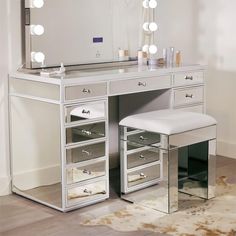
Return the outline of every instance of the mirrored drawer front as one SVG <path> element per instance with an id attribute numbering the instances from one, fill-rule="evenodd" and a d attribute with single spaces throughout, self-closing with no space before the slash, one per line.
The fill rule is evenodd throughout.
<path id="1" fill-rule="evenodd" d="M 68 149 L 66 152 L 67 164 L 72 164 L 90 160 L 98 158 L 103 157 L 106 155 L 106 147 L 105 142 L 101 142 L 103 143 L 100 143 L 89 145 L 84 146 L 71 149 Z"/>
<path id="2" fill-rule="evenodd" d="M 98 84 L 94 84 L 82 85 L 66 87 L 65 90 L 65 100 L 71 100 L 84 99 L 94 97 L 106 96 L 107 94 L 107 84 L 105 83 L 96 83 Z"/>
<path id="3" fill-rule="evenodd" d="M 159 153 L 158 149 L 154 148 L 150 148 L 150 149 L 145 151 L 139 152 L 132 154 L 128 155 L 127 158 L 127 165 L 128 169 L 134 168 L 137 167 L 154 162 L 159 161 Z"/>
<path id="4" fill-rule="evenodd" d="M 187 105 L 188 104 L 199 103 L 204 101 L 204 87 L 202 86 L 200 87 L 195 87 L 187 89 L 179 90 L 175 90 L 174 93 L 174 102 L 175 106 Z"/>
<path id="5" fill-rule="evenodd" d="M 95 119 L 105 118 L 106 115 L 105 102 L 101 102 L 99 103 L 92 103 L 80 104 L 72 106 L 69 106 L 65 108 L 66 118 L 66 123 L 71 123 L 75 122 L 88 120 Z"/>
<path id="6" fill-rule="evenodd" d="M 171 76 L 162 76 L 160 77 L 154 77 L 148 78 L 134 79 L 122 81 L 115 81 L 110 83 L 110 94 L 113 95 L 125 94 L 138 92 L 155 90 L 157 89 L 161 89 L 170 88 L 171 86 Z"/>
<path id="7" fill-rule="evenodd" d="M 193 72 L 185 73 L 175 74 L 174 77 L 174 86 L 183 86 L 195 84 L 202 83 L 204 82 L 204 74 L 201 70 L 200 72 Z"/>
<path id="8" fill-rule="evenodd" d="M 153 180 L 161 178 L 160 177 L 160 164 L 159 166 L 158 164 L 153 166 L 129 173 L 127 177 L 128 185 L 129 188 L 134 186 L 146 183 Z"/>
<path id="9" fill-rule="evenodd" d="M 106 172 L 106 163 L 105 161 L 101 161 L 101 162 L 96 163 L 80 167 L 68 168 L 67 171 L 67 184 L 72 184 L 80 182 L 99 177 L 105 176 Z"/>
<path id="10" fill-rule="evenodd" d="M 69 128 L 66 129 L 66 144 L 70 144 L 82 142 L 86 141 L 93 140 L 100 138 L 104 138 L 106 136 L 105 131 L 105 122 L 100 122 L 102 123 L 97 123 L 80 126 L 73 127 Z"/>
<path id="11" fill-rule="evenodd" d="M 106 197 L 107 191 L 107 187 L 105 179 L 104 181 L 94 182 L 94 183 L 78 187 L 71 189 L 68 190 L 67 195 L 67 205 L 69 206 L 79 204 L 90 201 L 95 200 L 98 198 Z"/>
<path id="12" fill-rule="evenodd" d="M 159 143 L 160 141 L 160 135 L 156 133 L 146 132 L 142 132 L 142 133 L 131 135 L 129 135 L 127 139 L 129 142 L 128 146 L 128 150 L 129 150 L 129 146 L 132 146 L 132 143 L 137 144 L 144 146 L 153 145 L 151 144 Z M 133 149 L 132 147 L 131 149 Z"/>

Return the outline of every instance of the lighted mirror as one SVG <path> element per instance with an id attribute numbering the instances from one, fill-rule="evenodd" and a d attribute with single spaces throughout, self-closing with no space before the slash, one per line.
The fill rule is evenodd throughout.
<path id="1" fill-rule="evenodd" d="M 62 61 L 66 65 L 72 65 L 98 63 L 123 61 L 127 61 L 136 59 L 138 50 L 142 49 L 145 44 L 150 45 L 154 44 L 152 35 L 154 35 L 157 29 L 156 21 L 154 12 L 157 4 L 156 0 L 149 0 L 145 1 L 141 0 L 80 0 L 25 0 L 25 30 L 26 68 L 40 68 L 42 65 L 48 67 L 59 66 Z M 146 32 L 143 27 L 145 22 L 149 22 L 146 25 Z"/>

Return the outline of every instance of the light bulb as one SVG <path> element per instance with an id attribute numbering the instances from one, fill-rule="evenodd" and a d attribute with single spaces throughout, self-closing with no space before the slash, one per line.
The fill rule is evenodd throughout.
<path id="1" fill-rule="evenodd" d="M 146 22 L 143 24 L 143 27 L 144 31 L 149 31 L 149 24 L 150 23 Z"/>
<path id="2" fill-rule="evenodd" d="M 142 51 L 147 53 L 149 50 L 149 44 L 148 46 L 147 44 L 143 46 Z"/>
<path id="3" fill-rule="evenodd" d="M 143 3 L 143 7 L 145 8 L 149 8 L 149 0 L 144 0 Z"/>
<path id="4" fill-rule="evenodd" d="M 44 0 L 31 0 L 31 7 L 34 8 L 42 8 L 44 5 Z"/>
<path id="5" fill-rule="evenodd" d="M 31 35 L 35 35 L 39 36 L 44 34 L 44 27 L 41 25 L 32 25 L 30 26 L 31 30 Z"/>
<path id="6" fill-rule="evenodd" d="M 152 54 L 156 54 L 158 49 L 157 50 L 157 46 L 155 45 L 150 45 L 149 49 L 149 53 Z"/>
<path id="7" fill-rule="evenodd" d="M 155 22 L 151 22 L 148 27 L 150 31 L 155 32 L 158 28 L 157 24 Z"/>
<path id="8" fill-rule="evenodd" d="M 32 52 L 31 55 L 31 60 L 32 62 L 43 63 L 45 60 L 45 55 L 41 52 Z"/>
<path id="9" fill-rule="evenodd" d="M 156 8 L 157 6 L 157 1 L 155 0 L 150 0 L 149 3 L 149 7 L 152 8 Z"/>

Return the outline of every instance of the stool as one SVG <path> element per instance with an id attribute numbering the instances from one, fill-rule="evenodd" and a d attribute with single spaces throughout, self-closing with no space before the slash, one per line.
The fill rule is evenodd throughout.
<path id="1" fill-rule="evenodd" d="M 134 115 L 124 118 L 120 123 L 120 143 L 121 165 L 121 197 L 126 200 L 135 203 L 139 203 L 157 210 L 167 213 L 171 213 L 178 210 L 178 191 L 206 199 L 212 199 L 215 195 L 215 171 L 216 129 L 216 120 L 208 115 L 190 112 L 186 112 L 175 110 L 161 110 L 151 112 Z"/>

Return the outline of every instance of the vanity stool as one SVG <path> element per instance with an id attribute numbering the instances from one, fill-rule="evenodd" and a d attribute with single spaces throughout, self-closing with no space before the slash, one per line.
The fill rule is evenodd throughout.
<path id="1" fill-rule="evenodd" d="M 137 203 L 167 213 L 171 213 L 178 210 L 178 192 L 184 193 L 206 199 L 212 199 L 215 195 L 215 160 L 216 138 L 216 120 L 208 115 L 197 113 L 174 110 L 161 110 L 134 115 L 125 118 L 120 122 L 121 130 L 120 142 L 121 164 L 121 197 L 130 202 Z"/>

